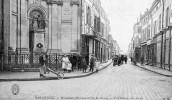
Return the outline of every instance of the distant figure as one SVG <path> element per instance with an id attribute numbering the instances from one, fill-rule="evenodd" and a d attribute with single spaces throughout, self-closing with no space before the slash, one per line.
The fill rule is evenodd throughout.
<path id="1" fill-rule="evenodd" d="M 113 58 L 113 66 L 118 65 L 118 56 L 116 54 Z"/>
<path id="2" fill-rule="evenodd" d="M 71 64 L 68 57 L 66 56 L 68 55 L 64 55 L 64 57 L 62 59 L 62 70 L 63 68 L 64 72 L 66 71 L 70 72 L 71 70 L 72 65 Z"/>
<path id="3" fill-rule="evenodd" d="M 144 56 L 142 54 L 141 59 L 141 65 L 143 65 L 144 61 Z"/>
<path id="4" fill-rule="evenodd" d="M 78 67 L 78 70 L 81 70 L 82 69 L 81 62 L 82 64 L 82 59 L 81 55 L 78 55 L 77 57 L 77 61 L 78 65 L 77 63 Z"/>
<path id="5" fill-rule="evenodd" d="M 71 54 L 69 57 L 69 59 L 72 65 L 72 67 L 71 71 L 74 71 L 74 66 L 73 61 L 74 63 L 73 59 L 73 55 Z"/>
<path id="6" fill-rule="evenodd" d="M 73 54 L 73 60 L 72 65 L 73 69 L 77 67 L 77 59 L 76 54 Z M 73 71 L 73 70 L 72 69 L 72 71 Z"/>
<path id="7" fill-rule="evenodd" d="M 133 61 L 133 58 L 131 56 L 130 58 L 130 62 L 132 65 Z"/>
<path id="8" fill-rule="evenodd" d="M 120 54 L 118 57 L 118 66 L 122 65 L 121 64 L 121 60 L 122 61 Z"/>
<path id="9" fill-rule="evenodd" d="M 90 62 L 90 71 L 92 71 L 93 73 L 94 70 L 96 58 L 95 59 L 94 55 L 91 55 Z"/>
<path id="10" fill-rule="evenodd" d="M 124 59 L 126 65 L 127 63 L 127 56 L 124 56 Z"/>
<path id="11" fill-rule="evenodd" d="M 45 55 L 43 54 L 42 53 L 39 57 L 39 64 L 41 65 L 39 69 L 40 69 L 40 77 L 46 77 L 44 75 L 45 71 L 45 67 L 44 69 L 45 63 Z"/>
<path id="12" fill-rule="evenodd" d="M 87 69 L 87 66 L 85 58 L 84 59 L 83 57 L 82 62 L 83 73 L 85 73 Z"/>

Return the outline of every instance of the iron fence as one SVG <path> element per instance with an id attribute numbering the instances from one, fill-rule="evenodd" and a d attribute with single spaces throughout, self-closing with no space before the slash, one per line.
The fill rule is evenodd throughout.
<path id="1" fill-rule="evenodd" d="M 38 68 L 42 65 L 39 64 L 39 59 L 40 55 L 23 54 L 22 54 L 12 54 L 8 55 L 8 64 L 7 64 L 10 69 L 19 68 L 19 69 L 34 68 Z M 56 68 L 56 69 L 61 67 L 62 59 L 62 55 L 56 54 L 49 54 L 51 55 L 47 55 L 47 61 L 46 59 L 47 63 L 45 64 L 51 68 Z"/>

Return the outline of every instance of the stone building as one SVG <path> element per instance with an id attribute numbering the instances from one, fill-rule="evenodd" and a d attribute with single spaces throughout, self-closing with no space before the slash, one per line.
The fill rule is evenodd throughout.
<path id="1" fill-rule="evenodd" d="M 134 25 L 133 30 L 133 35 L 132 40 L 133 44 L 132 42 L 133 46 L 132 45 L 133 48 L 133 52 L 132 57 L 136 57 L 134 58 L 138 61 L 140 61 L 141 53 L 141 24 L 142 23 L 138 22 Z"/>
<path id="2" fill-rule="evenodd" d="M 121 50 L 118 43 L 117 42 L 117 41 L 112 39 L 112 56 L 116 55 L 120 55 L 121 54 Z"/>
<path id="3" fill-rule="evenodd" d="M 144 55 L 145 61 L 145 63 L 151 65 L 163 68 L 169 70 L 171 70 L 172 66 L 172 45 L 171 39 L 172 21 L 172 15 L 171 17 L 172 11 L 172 1 L 170 0 L 155 0 L 152 4 L 151 8 L 146 10 L 146 12 L 142 15 L 140 16 L 141 30 L 142 28 L 141 37 L 141 54 Z"/>
<path id="4" fill-rule="evenodd" d="M 28 64 L 34 64 L 36 58 L 34 58 L 36 55 L 42 53 L 40 52 L 45 52 L 49 55 L 65 53 L 65 54 L 74 53 L 80 54 L 86 57 L 88 63 L 91 54 L 95 54 L 98 59 L 102 62 L 107 61 L 106 55 L 106 51 L 108 47 L 106 47 L 107 39 L 109 32 L 109 21 L 106 16 L 105 12 L 101 6 L 100 0 L 1 0 L 0 3 L 1 10 L 0 13 L 1 14 L 0 19 L 1 34 L 0 35 L 1 51 L 3 55 L 3 59 L 5 67 L 14 61 L 16 62 L 16 55 L 24 55 L 17 59 L 17 63 Z M 21 61 L 20 58 L 25 59 Z M 12 58 L 11 55 L 15 55 Z"/>

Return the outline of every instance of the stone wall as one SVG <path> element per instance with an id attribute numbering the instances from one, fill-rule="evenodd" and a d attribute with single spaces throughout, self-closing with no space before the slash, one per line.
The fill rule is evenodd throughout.
<path id="1" fill-rule="evenodd" d="M 80 9 L 79 4 L 75 3 L 71 4 L 71 0 L 64 0 L 62 4 L 57 4 L 56 2 L 52 2 L 50 3 L 44 0 L 41 0 L 37 2 L 34 0 L 6 0 L 6 6 L 5 4 L 6 9 L 4 9 L 6 13 L 6 17 L 5 22 L 8 23 L 4 32 L 7 33 L 6 37 L 8 41 L 5 42 L 6 48 L 10 47 L 11 51 L 15 52 L 17 47 L 18 48 L 24 50 L 24 49 L 29 53 L 29 25 L 30 15 L 29 17 L 30 12 L 37 9 L 38 10 L 42 10 L 46 17 L 45 40 L 45 51 L 48 50 L 56 50 L 61 49 L 64 53 L 68 53 L 72 50 L 79 50 L 80 44 L 80 17 L 79 13 Z"/>

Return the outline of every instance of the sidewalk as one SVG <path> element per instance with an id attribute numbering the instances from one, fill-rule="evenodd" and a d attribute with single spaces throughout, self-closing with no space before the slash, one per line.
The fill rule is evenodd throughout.
<path id="1" fill-rule="evenodd" d="M 58 79 L 56 75 L 50 72 L 49 74 L 45 74 L 46 77 L 45 78 L 41 78 L 39 75 L 39 72 L 0 72 L 0 82 L 3 81 L 29 81 L 44 80 L 56 80 Z M 83 73 L 83 71 L 74 70 L 74 72 L 66 73 L 68 72 L 64 73 L 64 79 L 77 78 L 81 77 L 85 77 L 93 74 L 96 73 L 94 69 L 94 72 L 91 72 Z M 107 67 L 112 63 L 112 60 L 109 60 L 109 61 L 105 63 L 99 64 L 99 70 L 101 70 Z"/>
<path id="2" fill-rule="evenodd" d="M 137 66 L 144 69 L 158 74 L 169 77 L 172 77 L 172 71 L 169 71 L 158 67 L 146 65 L 142 65 L 139 63 L 137 63 Z"/>

